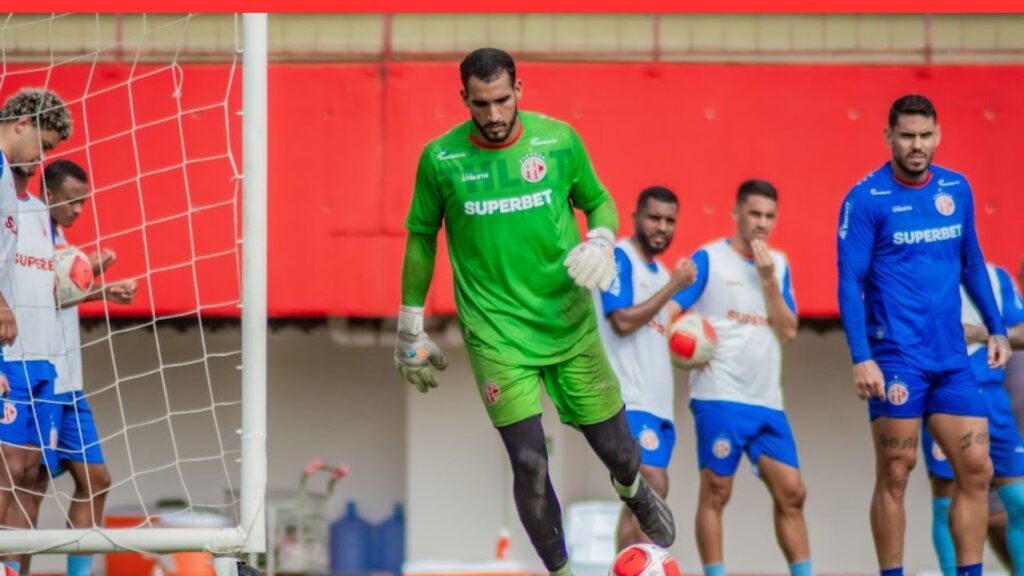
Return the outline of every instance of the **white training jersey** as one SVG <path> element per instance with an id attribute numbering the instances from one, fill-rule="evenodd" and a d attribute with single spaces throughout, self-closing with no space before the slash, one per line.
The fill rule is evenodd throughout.
<path id="1" fill-rule="evenodd" d="M 984 321 L 967 292 L 963 284 L 960 285 L 961 302 L 961 324 L 975 324 L 984 325 Z M 986 264 L 986 268 L 988 272 L 990 281 L 993 288 L 993 293 L 999 310 L 1002 312 L 1004 307 L 1002 299 L 1002 290 L 1000 290 L 1000 279 L 997 273 L 996 267 L 991 264 Z M 969 343 L 967 347 L 968 355 L 972 355 L 985 345 L 978 343 Z"/>
<path id="2" fill-rule="evenodd" d="M 628 238 L 616 243 L 615 256 L 618 272 L 607 292 L 594 291 L 595 304 L 598 315 L 599 332 L 610 362 L 620 382 L 622 397 L 627 409 L 647 412 L 669 421 L 673 421 L 674 403 L 673 374 L 668 348 L 667 331 L 669 320 L 666 306 L 652 320 L 629 335 L 620 336 L 614 332 L 607 316 L 614 311 L 647 301 L 669 282 L 669 274 L 659 262 L 647 262 Z"/>
<path id="3" fill-rule="evenodd" d="M 0 293 L 9 304 L 12 296 L 11 275 L 17 247 L 18 203 L 13 174 L 8 160 L 1 150 L 0 152 Z"/>
<path id="4" fill-rule="evenodd" d="M 56 355 L 58 320 L 54 294 L 55 276 L 54 250 L 48 207 L 40 200 L 28 194 L 18 198 L 16 253 L 11 277 L 12 293 L 8 300 L 13 309 L 18 330 L 17 338 L 13 344 L 3 348 L 4 359 L 10 361 L 46 360 L 53 362 Z"/>
<path id="5" fill-rule="evenodd" d="M 56 365 L 57 379 L 55 385 L 55 392 L 59 394 L 82 391 L 83 387 L 81 343 L 78 306 L 71 306 L 59 310 L 58 355 Z M 57 251 L 68 246 L 63 229 L 55 225 L 54 240 Z"/>
<path id="6" fill-rule="evenodd" d="M 717 335 L 718 345 L 715 355 L 705 368 L 690 370 L 690 391 L 692 399 L 728 401 L 779 409 L 784 408 L 781 381 L 782 354 L 781 343 L 769 323 L 767 305 L 759 274 L 752 259 L 740 255 L 727 240 L 719 240 L 706 245 L 693 256 L 699 272 L 697 282 L 674 298 L 684 309 L 698 312 L 710 323 Z M 796 307 L 792 292 L 788 262 L 782 252 L 770 250 L 775 266 L 775 273 L 787 304 L 795 314 Z"/>

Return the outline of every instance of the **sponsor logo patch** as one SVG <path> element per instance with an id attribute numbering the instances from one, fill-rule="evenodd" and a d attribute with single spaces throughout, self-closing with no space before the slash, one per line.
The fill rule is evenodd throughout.
<path id="1" fill-rule="evenodd" d="M 450 153 L 446 151 L 440 151 L 435 158 L 439 161 L 450 160 L 462 158 L 466 157 L 466 153 L 462 152 L 456 153 Z"/>
<path id="2" fill-rule="evenodd" d="M 852 209 L 852 201 L 848 201 L 844 203 L 843 214 L 843 218 L 840 226 L 838 232 L 840 239 L 845 239 L 848 233 L 849 221 L 850 213 Z"/>

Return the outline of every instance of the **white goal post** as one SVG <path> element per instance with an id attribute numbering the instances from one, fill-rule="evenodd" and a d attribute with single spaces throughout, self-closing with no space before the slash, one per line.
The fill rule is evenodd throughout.
<path id="1" fill-rule="evenodd" d="M 264 552 L 266 545 L 264 507 L 267 473 L 266 435 L 267 425 L 267 212 L 267 14 L 244 14 L 242 20 L 242 127 L 243 155 L 242 167 L 241 313 L 241 417 L 239 457 L 240 463 L 236 525 L 222 528 L 113 528 L 0 530 L 0 553 L 26 552 L 39 553 L 95 553 L 125 551 L 141 551 L 160 554 L 181 551 L 207 551 L 221 556 Z M 218 575 L 232 573 L 223 560 L 217 560 Z"/>

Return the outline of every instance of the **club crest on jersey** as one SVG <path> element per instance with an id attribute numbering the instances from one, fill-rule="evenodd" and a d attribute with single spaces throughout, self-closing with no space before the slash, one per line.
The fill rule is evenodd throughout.
<path id="1" fill-rule="evenodd" d="M 886 394 L 888 402 L 894 405 L 899 406 L 905 404 L 909 398 L 909 390 L 905 384 L 900 380 L 898 376 L 895 376 L 888 388 Z"/>
<path id="2" fill-rule="evenodd" d="M 948 193 L 940 192 L 934 196 L 934 202 L 936 210 L 941 214 L 945 216 L 951 216 L 955 211 L 956 207 L 952 196 Z"/>
<path id="3" fill-rule="evenodd" d="M 18 415 L 18 411 L 16 407 L 13 403 L 9 402 L 5 402 L 4 405 L 3 414 L 0 418 L 0 424 L 10 424 L 16 421 Z"/>
<path id="4" fill-rule="evenodd" d="M 660 445 L 660 440 L 657 434 L 652 430 L 644 428 L 640 435 L 639 442 L 643 449 L 650 451 L 654 451 L 658 449 Z"/>
<path id="5" fill-rule="evenodd" d="M 521 175 L 526 182 L 535 183 L 540 181 L 546 176 L 547 170 L 546 164 L 542 155 L 534 153 L 526 155 L 521 161 Z"/>
<path id="6" fill-rule="evenodd" d="M 489 381 L 485 383 L 483 394 L 483 398 L 486 404 L 492 406 L 496 404 L 500 398 L 501 392 L 500 388 L 495 381 Z"/>
<path id="7" fill-rule="evenodd" d="M 712 448 L 712 452 L 715 457 L 719 459 L 723 459 L 729 456 L 732 450 L 731 442 L 727 438 L 721 437 L 714 442 Z"/>
<path id="8" fill-rule="evenodd" d="M 931 453 L 934 460 L 941 462 L 948 460 L 937 442 L 932 443 Z"/>

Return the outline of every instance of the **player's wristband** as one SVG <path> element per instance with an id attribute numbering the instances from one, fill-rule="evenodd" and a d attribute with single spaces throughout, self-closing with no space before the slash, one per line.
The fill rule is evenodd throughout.
<path id="1" fill-rule="evenodd" d="M 407 306 L 403 305 L 400 309 L 400 313 L 398 319 L 398 332 L 405 333 L 413 335 L 417 335 L 423 332 L 424 307 Z"/>

